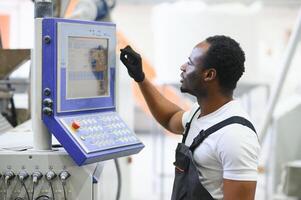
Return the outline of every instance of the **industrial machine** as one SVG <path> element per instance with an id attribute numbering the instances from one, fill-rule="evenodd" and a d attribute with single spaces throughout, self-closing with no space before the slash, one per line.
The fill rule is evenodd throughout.
<path id="1" fill-rule="evenodd" d="M 78 165 L 80 165 L 132 154 L 139 152 L 144 147 L 132 131 L 126 125 L 116 112 L 115 101 L 115 25 L 110 23 L 78 22 L 61 19 L 42 19 L 42 28 L 43 54 L 48 56 L 43 56 L 42 64 L 43 68 L 42 73 L 43 80 L 42 87 L 42 115 L 43 120 L 49 131 L 54 134 Z"/>
<path id="2" fill-rule="evenodd" d="M 31 73 L 31 89 L 32 129 L 25 131 L 29 127 L 18 127 L 14 133 L 21 137 L 28 137 L 29 132 L 33 132 L 33 149 L 23 148 L 16 148 L 0 152 L 0 171 L 3 181 L 0 191 L 0 199 L 48 199 L 97 200 L 102 199 L 100 191 L 101 173 L 103 166 L 99 161 L 107 160 L 138 153 L 144 146 L 116 111 L 115 97 L 116 65 L 115 47 L 116 43 L 115 31 L 115 25 L 111 23 L 81 21 L 53 18 L 36 18 L 35 23 L 35 46 L 33 54 L 33 67 Z M 53 148 L 52 134 L 64 148 Z"/>

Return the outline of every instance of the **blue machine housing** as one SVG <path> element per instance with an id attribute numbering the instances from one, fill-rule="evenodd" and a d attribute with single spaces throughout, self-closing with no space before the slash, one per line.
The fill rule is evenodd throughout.
<path id="1" fill-rule="evenodd" d="M 42 114 L 42 120 L 48 129 L 57 139 L 78 165 L 82 165 L 133 154 L 138 153 L 144 146 L 118 115 L 116 111 L 115 98 L 115 51 L 116 29 L 115 24 L 111 23 L 82 21 L 52 18 L 45 18 L 42 22 Z M 65 61 L 58 60 L 60 56 L 58 51 L 63 52 L 62 46 L 60 37 L 63 36 L 57 34 L 65 34 L 64 30 L 67 30 L 68 36 L 77 35 L 77 29 L 69 31 L 68 26 L 73 27 L 87 27 L 87 32 L 95 31 L 94 37 L 108 37 L 110 46 L 109 52 L 110 56 L 108 63 L 109 83 L 109 94 L 104 96 L 100 96 L 85 98 L 67 98 L 66 91 L 67 84 L 66 81 L 67 74 Z M 75 130 L 71 125 L 76 122 L 80 122 L 81 128 Z M 59 25 L 68 27 L 58 31 Z M 106 30 L 102 32 L 102 27 Z"/>

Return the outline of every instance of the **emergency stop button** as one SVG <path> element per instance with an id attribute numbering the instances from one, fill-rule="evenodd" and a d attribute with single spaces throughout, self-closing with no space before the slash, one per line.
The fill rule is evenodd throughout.
<path id="1" fill-rule="evenodd" d="M 77 121 L 73 121 L 71 127 L 72 125 L 72 128 L 76 130 L 80 128 L 80 123 Z"/>

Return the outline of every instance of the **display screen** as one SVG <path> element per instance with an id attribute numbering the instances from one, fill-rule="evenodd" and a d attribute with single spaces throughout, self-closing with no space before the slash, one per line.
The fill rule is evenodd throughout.
<path id="1" fill-rule="evenodd" d="M 68 61 L 66 73 L 67 85 L 67 99 L 86 98 L 90 98 L 104 96 L 109 96 L 109 81 L 108 58 L 108 39 L 104 38 L 73 37 L 68 37 Z"/>

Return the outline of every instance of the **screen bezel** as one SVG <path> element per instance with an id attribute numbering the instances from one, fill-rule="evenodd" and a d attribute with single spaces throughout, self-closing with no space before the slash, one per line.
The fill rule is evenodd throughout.
<path id="1" fill-rule="evenodd" d="M 74 111 L 92 110 L 99 109 L 104 109 L 115 108 L 115 63 L 115 53 L 116 55 L 115 48 L 116 42 L 115 27 L 110 24 L 104 24 L 98 25 L 87 23 L 86 25 L 84 22 L 80 24 L 76 23 L 58 22 L 57 25 L 57 86 L 56 84 L 57 92 L 57 111 L 58 113 Z M 67 84 L 66 75 L 67 71 L 66 68 L 68 65 L 68 41 L 69 37 L 87 37 L 104 39 L 108 39 L 108 71 L 109 75 L 108 79 L 109 89 L 109 96 L 98 96 L 94 97 L 69 99 L 67 97 Z"/>

